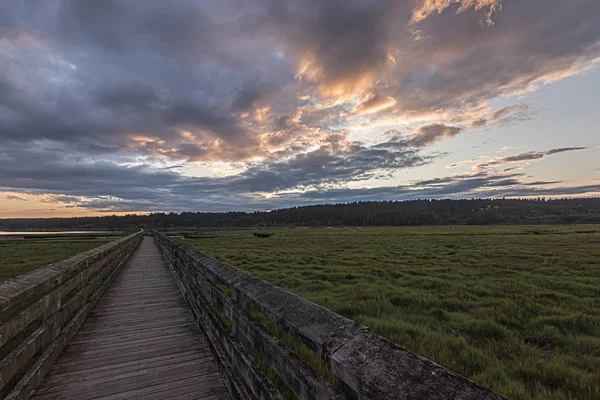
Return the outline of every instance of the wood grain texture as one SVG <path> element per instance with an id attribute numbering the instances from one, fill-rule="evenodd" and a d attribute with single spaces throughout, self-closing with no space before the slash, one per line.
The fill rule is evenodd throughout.
<path id="1" fill-rule="evenodd" d="M 32 399 L 186 399 L 229 399 L 228 393 L 203 336 L 199 334 L 175 283 L 152 238 L 144 238 L 139 247 L 51 369 L 47 377 L 34 393 Z"/>
<path id="2" fill-rule="evenodd" d="M 204 280 L 202 273 L 184 257 L 179 257 L 177 247 L 163 248 L 169 242 L 161 240 L 162 236 L 154 235 L 157 242 L 181 292 L 188 305 L 199 327 L 204 334 L 211 352 L 218 365 L 225 383 L 232 398 L 238 400 L 254 399 L 263 400 L 279 400 L 283 398 L 248 351 L 248 349 L 243 346 L 231 336 L 232 333 L 221 318 L 217 314 L 214 308 L 206 302 L 199 288 L 199 282 Z"/>

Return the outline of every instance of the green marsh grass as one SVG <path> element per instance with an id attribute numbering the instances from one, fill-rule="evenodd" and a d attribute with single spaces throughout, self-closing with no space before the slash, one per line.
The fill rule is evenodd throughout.
<path id="1" fill-rule="evenodd" d="M 209 236 L 184 239 L 200 250 L 365 325 L 385 337 L 477 382 L 514 399 L 600 399 L 600 226 L 524 226 L 359 228 L 356 233 L 354 228 L 269 229 L 270 238 L 255 238 L 253 230 L 211 231 Z"/>
<path id="2" fill-rule="evenodd" d="M 71 238 L 50 238 L 12 239 L 4 239 L 0 240 L 0 282 L 33 270 L 51 263 L 65 259 L 77 254 L 99 246 L 110 241 L 110 239 L 96 239 L 96 237 L 82 235 L 80 236 L 75 235 Z"/>

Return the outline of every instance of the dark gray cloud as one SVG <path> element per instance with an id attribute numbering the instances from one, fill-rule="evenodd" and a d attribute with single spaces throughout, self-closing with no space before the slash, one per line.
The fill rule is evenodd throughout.
<path id="1" fill-rule="evenodd" d="M 550 188 L 544 187 L 547 183 L 536 185 L 515 178 L 524 176 L 518 174 L 511 177 L 500 175 L 476 175 L 472 176 L 466 175 L 445 179 L 436 183 L 421 181 L 416 181 L 409 185 L 387 186 L 365 189 L 333 189 L 325 191 L 312 191 L 289 196 L 288 201 L 297 202 L 293 204 L 328 203 L 339 202 L 339 198 L 348 201 L 375 200 L 389 199 L 404 200 L 430 198 L 471 198 L 504 197 L 560 196 L 572 196 L 599 192 L 600 184 L 565 186 Z"/>
<path id="2" fill-rule="evenodd" d="M 401 152 L 381 148 L 376 150 L 354 143 L 345 148 L 326 145 L 314 151 L 298 155 L 287 161 L 266 165 L 255 165 L 234 176 L 199 178 L 184 176 L 170 169 L 158 169 L 143 165 L 133 166 L 122 166 L 109 162 L 76 162 L 59 158 L 59 152 L 53 154 L 32 150 L 10 153 L 0 150 L 0 189 L 39 195 L 42 202 L 50 204 L 66 204 L 73 207 L 111 212 L 122 211 L 183 211 L 188 210 L 221 211 L 232 209 L 250 210 L 329 202 L 364 200 L 497 196 L 516 197 L 543 195 L 578 195 L 600 191 L 600 185 L 556 186 L 562 182 L 548 181 L 529 181 L 524 173 L 494 173 L 483 171 L 477 173 L 415 181 L 408 184 L 365 189 L 347 189 L 345 182 L 369 179 L 402 168 L 416 167 L 432 161 L 414 149 Z M 35 158 L 37 163 L 24 163 Z M 374 172 L 372 164 L 380 166 Z"/>
<path id="3" fill-rule="evenodd" d="M 234 179 L 236 187 L 241 187 L 251 191 L 267 192 L 298 187 L 322 187 L 323 185 L 363 180 L 391 172 L 395 170 L 416 167 L 429 163 L 434 157 L 422 155 L 417 151 L 408 149 L 399 151 L 393 146 L 380 145 L 376 148 L 367 147 L 359 143 L 353 143 L 343 150 L 334 150 L 329 146 L 324 146 L 311 152 L 299 154 L 286 161 L 274 163 L 264 166 L 253 166 Z"/>
<path id="4" fill-rule="evenodd" d="M 385 178 L 398 171 L 425 165 L 442 156 L 428 149 L 471 128 L 524 121 L 533 115 L 525 103 L 494 110 L 485 103 L 492 99 L 530 90 L 537 84 L 583 71 L 598 54 L 600 2 L 577 0 L 547 6 L 542 0 L 486 2 L 497 6 L 479 8 L 474 1 L 430 2 L 402 0 L 280 0 L 164 1 L 26 0 L 0 6 L 0 187 L 54 196 L 45 200 L 79 205 L 83 198 L 90 207 L 138 207 L 146 211 L 167 205 L 179 208 L 232 203 L 227 193 L 236 192 L 236 204 L 257 205 L 266 200 L 257 193 L 296 189 L 318 200 L 317 188 L 330 196 L 352 193 L 339 188 L 351 182 Z M 371 142 L 350 141 L 351 126 L 357 118 L 372 122 L 393 117 L 409 120 L 417 117 L 426 122 L 408 134 Z M 230 177 L 194 178 L 182 175 L 179 168 L 159 169 L 172 162 L 210 162 L 243 163 L 242 173 Z M 445 181 L 444 188 L 423 188 L 432 196 L 487 188 L 492 181 Z M 490 165 L 537 159 L 556 153 L 581 149 L 572 147 L 519 155 L 493 161 Z M 532 190 L 550 183 L 523 183 L 522 178 L 514 177 L 493 181 L 518 190 Z M 401 196 L 402 190 L 419 191 L 414 187 L 358 192 L 364 194 Z M 277 201 L 310 201 L 297 194 L 277 195 Z M 457 116 L 436 119 L 440 114 Z"/>
<path id="5" fill-rule="evenodd" d="M 409 146 L 416 147 L 422 147 L 430 145 L 445 138 L 450 138 L 455 136 L 464 130 L 459 127 L 449 126 L 442 124 L 432 124 L 419 127 L 415 135 L 410 138 L 407 143 Z"/>
<path id="6" fill-rule="evenodd" d="M 112 0 L 98 2 L 93 0 L 67 0 L 59 2 L 57 9 L 58 18 L 57 22 L 61 25 L 59 31 L 65 41 L 73 45 L 87 45 L 91 42 L 105 49 L 122 55 L 130 51 L 137 51 L 141 48 L 154 50 L 166 55 L 172 55 L 190 61 L 207 60 L 214 62 L 226 62 L 230 66 L 240 61 L 223 51 L 228 34 L 226 27 L 209 15 L 206 8 L 196 1 L 181 0 L 174 6 L 161 1 L 151 0 L 144 1 L 143 7 L 139 2 Z"/>
<path id="7" fill-rule="evenodd" d="M 276 89 L 273 84 L 256 82 L 248 82 L 239 91 L 236 95 L 232 103 L 232 107 L 237 110 L 244 111 L 251 111 L 258 105 L 263 102 L 268 95 Z"/>
<path id="8" fill-rule="evenodd" d="M 387 61 L 387 45 L 391 38 L 390 31 L 394 26 L 394 22 L 405 22 L 401 15 L 395 12 L 400 7 L 407 12 L 407 2 L 395 0 L 372 1 L 342 0 L 327 1 L 309 0 L 303 2 L 268 0 L 264 2 L 264 12 L 258 12 L 253 18 L 249 18 L 250 26 L 260 32 L 277 32 L 275 40 L 280 41 L 302 61 L 301 70 L 311 79 L 318 79 L 327 95 L 335 94 L 338 87 L 355 86 L 364 76 L 370 76 L 372 80 L 381 70 Z M 394 21 L 393 15 L 401 17 L 401 21 Z"/>
<path id="9" fill-rule="evenodd" d="M 599 54 L 597 24 L 584 24 L 600 11 L 595 2 L 576 0 L 569 3 L 570 18 L 564 19 L 561 7 L 539 7 L 539 1 L 521 2 L 502 1 L 502 10 L 496 9 L 493 30 L 478 23 L 488 12 L 468 7 L 457 15 L 455 6 L 443 6 L 410 23 L 421 3 L 398 0 L 363 1 L 265 0 L 250 3 L 179 1 L 174 3 L 152 0 L 137 2 L 74 0 L 40 2 L 30 1 L 3 9 L 7 27 L 2 33 L 11 39 L 3 61 L 6 65 L 3 80 L 21 82 L 10 90 L 2 90 L 0 101 L 13 117 L 1 119 L 5 135 L 22 141 L 39 137 L 78 142 L 112 141 L 111 148 L 124 143 L 131 134 L 155 135 L 167 140 L 167 148 L 179 140 L 177 129 L 209 130 L 213 132 L 198 143 L 202 149 L 212 140 L 224 140 L 234 146 L 251 145 L 264 130 L 275 130 L 283 125 L 256 126 L 240 118 L 239 113 L 257 106 L 271 106 L 274 122 L 295 113 L 300 105 L 296 96 L 316 85 L 333 96 L 360 89 L 374 92 L 357 110 L 368 109 L 395 98 L 394 112 L 418 114 L 441 108 L 457 109 L 517 90 L 526 90 L 538 79 L 553 79 L 578 68 Z M 474 127 L 507 121 L 508 112 L 523 118 L 524 106 L 516 104 L 471 120 Z M 325 124 L 332 126 L 343 121 L 328 118 Z M 305 111 L 302 121 L 317 122 Z M 298 72 L 306 79 L 294 81 L 294 74 Z"/>
<path id="10" fill-rule="evenodd" d="M 552 149 L 544 153 L 547 155 L 572 151 L 586 150 L 590 148 L 587 147 L 565 147 L 561 148 L 558 148 Z"/>
<path id="11" fill-rule="evenodd" d="M 3 43 L 7 51 L 0 53 L 6 67 L 0 77 L 0 97 L 2 134 L 0 141 L 9 140 L 25 143 L 34 140 L 51 140 L 69 143 L 81 149 L 103 143 L 116 150 L 129 149 L 131 136 L 154 137 L 168 149 L 182 142 L 180 130 L 201 131 L 200 144 L 205 146 L 217 140 L 234 147 L 253 146 L 261 133 L 244 122 L 239 115 L 268 93 L 279 93 L 293 78 L 293 71 L 287 61 L 259 52 L 240 55 L 239 32 L 234 18 L 215 7 L 202 7 L 196 1 L 182 1 L 172 6 L 160 1 L 134 2 L 69 0 L 71 1 L 37 2 L 33 13 L 24 5 L 5 9 L 11 21 L 18 21 L 9 30 L 11 40 Z"/>
<path id="12" fill-rule="evenodd" d="M 483 14 L 469 11 L 447 18 L 456 13 L 457 7 L 448 7 L 441 13 L 431 13 L 428 18 L 416 24 L 419 41 L 410 43 L 409 52 L 396 64 L 395 75 L 401 82 L 397 91 L 400 105 L 416 112 L 423 109 L 444 107 L 455 108 L 460 100 L 464 104 L 473 104 L 502 95 L 530 90 L 537 83 L 553 80 L 581 69 L 587 60 L 595 59 L 599 53 L 598 40 L 600 28 L 589 22 L 591 16 L 600 17 L 600 3 L 583 0 L 576 0 L 566 3 L 555 3 L 550 8 L 544 1 L 528 1 L 506 0 L 501 2 L 503 8 L 494 14 L 494 27 L 483 27 L 477 23 Z M 569 18 L 564 17 L 568 11 Z"/>
<path id="13" fill-rule="evenodd" d="M 110 196 L 127 199 L 154 197 L 158 189 L 175 193 L 182 188 L 227 196 L 230 191 L 249 193 L 270 192 L 301 187 L 319 187 L 324 185 L 368 179 L 378 174 L 388 173 L 397 169 L 416 167 L 430 162 L 434 157 L 420 154 L 418 150 L 399 150 L 381 146 L 375 149 L 356 142 L 342 149 L 335 143 L 324 145 L 310 152 L 297 154 L 286 160 L 264 165 L 260 164 L 251 166 L 238 175 L 221 178 L 187 178 L 170 169 L 157 170 L 146 166 L 133 166 L 125 167 L 108 161 L 90 162 L 61 158 L 59 149 L 51 153 L 45 149 L 32 149 L 17 151 L 0 151 L 0 188 L 80 196 Z M 26 163 L 33 158 L 37 163 Z"/>
<path id="14" fill-rule="evenodd" d="M 536 160 L 541 159 L 549 155 L 566 152 L 586 150 L 590 148 L 586 147 L 566 147 L 564 148 L 559 148 L 553 149 L 546 151 L 534 151 L 523 153 L 516 155 L 512 156 L 502 157 L 492 161 L 484 163 L 480 163 L 476 165 L 477 168 L 482 169 L 507 163 L 511 163 L 524 162 Z"/>

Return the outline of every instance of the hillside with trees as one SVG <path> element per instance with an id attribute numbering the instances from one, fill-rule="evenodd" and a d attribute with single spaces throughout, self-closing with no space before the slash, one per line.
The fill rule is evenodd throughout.
<path id="1" fill-rule="evenodd" d="M 531 200 L 513 199 L 414 200 L 400 201 L 362 202 L 295 207 L 270 211 L 210 213 L 206 212 L 154 213 L 146 215 L 136 215 L 92 217 L 27 219 L 0 219 L 0 229 L 5 230 L 95 229 L 110 230 L 133 229 L 165 229 L 214 227 L 223 228 L 277 227 L 286 226 L 395 226 L 450 225 L 463 224 L 472 225 L 511 224 L 583 224 L 600 223 L 600 198 L 588 198 L 548 200 L 540 198 Z"/>

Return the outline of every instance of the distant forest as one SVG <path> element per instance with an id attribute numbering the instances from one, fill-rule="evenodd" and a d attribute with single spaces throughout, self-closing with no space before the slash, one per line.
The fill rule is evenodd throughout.
<path id="1" fill-rule="evenodd" d="M 144 215 L 61 218 L 17 219 L 0 219 L 0 229 L 5 230 L 95 229 L 110 230 L 135 229 L 167 229 L 212 227 L 227 228 L 275 227 L 290 226 L 404 226 L 465 224 L 470 225 L 513 224 L 579 224 L 600 223 L 600 198 L 557 199 L 549 200 L 540 198 L 532 200 L 510 199 L 419 200 L 400 201 L 360 202 L 340 204 L 306 206 L 275 210 L 268 212 L 232 212 L 210 213 L 205 212 L 155 213 Z"/>

